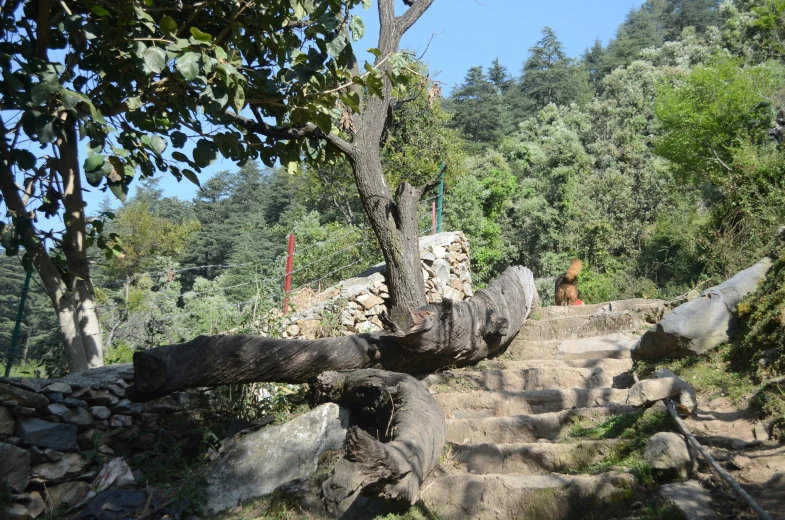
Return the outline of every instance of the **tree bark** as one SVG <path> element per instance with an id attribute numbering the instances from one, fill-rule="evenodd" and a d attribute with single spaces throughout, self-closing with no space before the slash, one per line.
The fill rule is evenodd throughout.
<path id="1" fill-rule="evenodd" d="M 94 297 L 87 259 L 84 205 L 79 177 L 78 156 L 76 149 L 76 128 L 69 133 L 74 152 L 70 153 L 68 147 L 60 146 L 61 158 L 67 161 L 65 165 L 59 164 L 58 172 L 69 171 L 71 178 L 63 177 L 63 183 L 69 192 L 66 206 L 71 212 L 65 216 L 66 230 L 63 240 L 72 246 L 64 248 L 69 273 L 62 272 L 49 256 L 34 224 L 35 214 L 27 209 L 26 200 L 22 197 L 13 172 L 9 166 L 11 162 L 11 151 L 5 138 L 0 139 L 0 152 L 4 160 L 0 176 L 0 191 L 9 210 L 14 216 L 15 227 L 32 265 L 38 274 L 55 311 L 66 348 L 68 367 L 71 373 L 102 365 L 102 340 L 95 308 Z M 5 137 L 6 128 L 0 119 L 0 128 Z M 73 266 L 77 268 L 76 272 L 72 271 Z"/>
<path id="2" fill-rule="evenodd" d="M 96 310 L 95 295 L 87 255 L 87 240 L 85 206 L 82 191 L 78 151 L 78 139 L 75 119 L 63 112 L 61 117 L 65 120 L 65 137 L 57 140 L 56 145 L 60 151 L 59 170 L 63 183 L 63 202 L 65 209 L 64 219 L 66 226 L 62 247 L 67 264 L 72 290 L 76 296 L 76 325 L 82 339 L 82 343 L 88 368 L 103 367 L 103 342 L 100 324 Z"/>
<path id="3" fill-rule="evenodd" d="M 344 446 L 346 455 L 336 463 L 334 474 L 321 486 L 328 511 L 340 517 L 355 518 L 361 516 L 362 501 L 357 499 L 365 495 L 410 506 L 417 502 L 421 485 L 428 473 L 437 463 L 446 439 L 446 422 L 441 409 L 425 387 L 411 376 L 373 369 L 344 372 L 326 372 L 318 377 L 315 388 L 317 402 L 332 401 L 349 408 L 352 425 L 348 428 Z"/>
<path id="4" fill-rule="evenodd" d="M 465 302 L 452 302 L 448 300 L 410 311 L 406 327 L 399 326 L 402 321 L 387 320 L 388 332 L 311 340 L 280 339 L 245 335 L 200 336 L 187 343 L 154 348 L 134 354 L 135 383 L 131 392 L 136 400 L 148 400 L 189 388 L 253 382 L 273 382 L 304 383 L 314 381 L 320 373 L 327 371 L 374 368 L 406 373 L 422 373 L 450 366 L 465 366 L 503 352 L 517 333 L 537 301 L 531 270 L 517 266 L 509 268 L 490 285 Z"/>

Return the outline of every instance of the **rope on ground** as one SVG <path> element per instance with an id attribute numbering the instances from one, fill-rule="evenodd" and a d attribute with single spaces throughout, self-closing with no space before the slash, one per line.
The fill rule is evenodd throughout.
<path id="1" fill-rule="evenodd" d="M 690 444 L 699 452 L 722 479 L 749 505 L 762 520 L 772 520 L 771 516 L 736 482 L 730 474 L 725 471 L 688 430 L 685 424 L 679 416 L 671 399 L 665 399 L 665 404 L 669 413 L 676 423 L 682 433 L 687 439 Z"/>

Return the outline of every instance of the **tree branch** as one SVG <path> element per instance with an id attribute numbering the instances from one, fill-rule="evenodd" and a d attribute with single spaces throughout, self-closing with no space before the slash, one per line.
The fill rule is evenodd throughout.
<path id="1" fill-rule="evenodd" d="M 396 27 L 402 35 L 419 19 L 435 0 L 418 0 L 414 3 L 413 3 L 405 13 L 396 19 Z"/>
<path id="2" fill-rule="evenodd" d="M 420 198 L 433 189 L 439 184 L 440 178 L 446 173 L 447 167 L 446 164 L 437 174 L 426 182 L 422 187 L 418 188 L 419 196 L 418 198 Z"/>
<path id="3" fill-rule="evenodd" d="M 306 137 L 313 136 L 324 140 L 341 152 L 350 157 L 353 157 L 356 151 L 354 146 L 337 135 L 333 134 L 326 134 L 313 123 L 307 123 L 303 125 L 293 127 L 289 126 L 283 127 L 279 127 L 267 124 L 263 121 L 255 121 L 226 110 L 225 114 L 235 120 L 235 122 L 247 131 L 263 135 L 273 139 L 282 140 L 300 139 Z"/>

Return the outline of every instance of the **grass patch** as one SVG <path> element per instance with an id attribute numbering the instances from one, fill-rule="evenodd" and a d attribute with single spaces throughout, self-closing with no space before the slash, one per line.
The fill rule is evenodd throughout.
<path id="1" fill-rule="evenodd" d="M 665 503 L 667 504 L 652 506 L 647 506 L 641 509 L 638 517 L 637 515 L 638 520 L 687 520 L 687 516 L 677 507 L 670 503 Z"/>
<path id="2" fill-rule="evenodd" d="M 692 385 L 698 393 L 707 396 L 711 399 L 727 395 L 738 407 L 745 407 L 758 388 L 750 374 L 742 368 L 734 365 L 733 360 L 733 347 L 729 344 L 725 344 L 712 351 L 702 355 L 654 362 L 638 362 L 635 367 L 641 379 L 649 377 L 657 368 L 667 368 Z"/>
<path id="3" fill-rule="evenodd" d="M 660 412 L 650 412 L 637 415 L 621 415 L 613 416 L 598 424 L 594 424 L 583 421 L 575 424 L 564 440 L 577 439 L 599 440 L 614 439 L 622 439 L 621 443 L 615 447 L 609 456 L 602 460 L 588 465 L 571 468 L 570 473 L 598 474 L 607 472 L 616 467 L 627 468 L 641 485 L 648 486 L 653 485 L 655 481 L 651 466 L 643 459 L 643 454 L 647 441 L 653 434 L 664 431 L 676 431 L 676 426 L 667 414 Z"/>

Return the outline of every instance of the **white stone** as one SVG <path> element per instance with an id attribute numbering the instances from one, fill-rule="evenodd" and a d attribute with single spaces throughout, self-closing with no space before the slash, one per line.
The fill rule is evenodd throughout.
<path id="1" fill-rule="evenodd" d="M 250 499 L 268 495 L 280 486 L 296 479 L 306 478 L 317 470 L 320 455 L 326 450 L 338 449 L 342 447 L 348 425 L 348 415 L 333 403 L 328 403 L 279 426 L 268 427 L 242 438 L 215 467 L 208 478 L 207 509 L 213 512 L 224 511 Z"/>
<path id="2" fill-rule="evenodd" d="M 437 259 L 441 259 L 445 258 L 447 252 L 445 248 L 441 246 L 433 246 L 432 249 L 433 254 L 436 258 Z"/>

